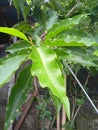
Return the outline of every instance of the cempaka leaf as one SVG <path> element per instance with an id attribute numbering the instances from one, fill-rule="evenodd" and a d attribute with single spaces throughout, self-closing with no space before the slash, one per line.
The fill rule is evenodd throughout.
<path id="1" fill-rule="evenodd" d="M 94 59 L 94 56 L 90 53 L 89 53 L 87 49 L 85 49 L 78 47 L 71 47 L 69 48 L 65 48 L 55 49 L 56 54 L 57 54 L 60 59 L 65 60 L 70 63 L 77 64 L 79 64 L 85 67 L 92 67 L 90 66 L 94 67 L 97 67 L 97 65 L 94 61 L 96 57 Z"/>
<path id="2" fill-rule="evenodd" d="M 66 86 L 64 84 L 64 80 L 59 66 L 56 60 L 57 60 L 57 56 L 55 52 L 47 47 L 46 46 L 44 47 L 40 46 L 42 47 L 33 47 L 32 52 L 30 55 L 30 58 L 33 62 L 32 68 L 31 70 L 32 76 L 37 76 L 39 79 L 39 81 L 42 87 L 45 88 L 43 87 L 48 87 L 55 96 L 58 97 L 61 102 L 62 103 L 64 104 L 67 115 L 70 120 L 70 110 L 69 101 L 66 95 Z"/>
<path id="3" fill-rule="evenodd" d="M 53 25 L 53 27 L 48 30 L 50 31 L 48 31 L 45 39 L 47 40 L 48 39 L 52 38 L 63 31 L 77 24 L 79 24 L 80 20 L 87 15 L 77 15 L 79 16 L 75 16 L 71 18 L 68 18 L 57 23 Z"/>
<path id="4" fill-rule="evenodd" d="M 7 105 L 6 114 L 5 125 L 5 129 L 3 130 L 8 130 L 9 127 L 11 123 L 13 123 L 17 115 L 19 115 L 21 106 L 26 100 L 27 102 L 27 99 L 28 91 L 29 93 L 32 88 L 33 90 L 32 83 L 32 77 L 30 72 L 31 66 L 32 65 L 28 65 L 28 66 L 24 68 L 22 72 L 20 72 L 20 74 L 16 83 L 15 86 L 14 85 L 11 91 L 11 94 L 9 98 L 8 104 Z"/>
<path id="5" fill-rule="evenodd" d="M 9 81 L 10 81 L 12 74 L 15 73 L 15 72 L 23 62 L 27 60 L 28 54 L 31 52 L 27 50 L 22 50 L 22 51 L 7 55 L 6 57 L 0 59 L 0 87 L 4 86 L 3 85 Z"/>
<path id="6" fill-rule="evenodd" d="M 28 38 L 25 36 L 27 35 L 25 35 L 21 32 L 13 28 L 4 27 L 0 27 L 0 32 L 4 33 L 18 37 L 28 42 L 29 42 Z"/>
<path id="7" fill-rule="evenodd" d="M 62 33 L 51 39 L 46 40 L 45 44 L 51 46 L 88 46 L 97 45 L 98 47 L 98 45 L 95 40 L 91 35 L 79 30 L 69 29 L 67 30 Z"/>

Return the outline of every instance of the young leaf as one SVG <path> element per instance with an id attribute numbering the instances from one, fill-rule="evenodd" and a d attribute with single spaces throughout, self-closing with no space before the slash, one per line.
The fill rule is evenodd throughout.
<path id="1" fill-rule="evenodd" d="M 31 52 L 27 50 L 22 50 L 22 51 L 7 55 L 6 57 L 0 59 L 0 87 L 1 87 L 10 80 L 13 73 L 15 73 L 15 72 L 24 61 L 27 60 L 28 54 Z"/>
<path id="2" fill-rule="evenodd" d="M 39 81 L 42 87 L 47 87 L 51 90 L 52 94 L 53 94 L 58 97 L 61 102 L 62 103 L 64 104 L 68 118 L 70 119 L 70 110 L 69 101 L 66 95 L 66 89 L 64 85 L 64 79 L 63 79 L 61 71 L 58 64 L 56 60 L 57 60 L 57 58 L 56 53 L 47 47 L 33 47 L 32 53 L 30 54 L 30 58 L 33 62 L 32 68 L 31 70 L 32 76 L 37 76 L 39 79 Z"/>
<path id="3" fill-rule="evenodd" d="M 28 42 L 29 42 L 28 38 L 25 36 L 27 35 L 25 35 L 21 32 L 13 28 L 4 27 L 0 27 L 0 32 L 4 33 L 18 37 Z"/>
<path id="4" fill-rule="evenodd" d="M 86 16 L 87 15 L 77 15 L 79 16 L 75 16 L 71 18 L 68 18 L 57 23 L 53 25 L 53 27 L 48 30 L 50 31 L 48 31 L 46 36 L 46 40 L 52 38 L 63 31 L 69 28 L 70 27 L 75 26 L 73 25 L 79 24 L 79 22 L 82 18 Z"/>
<path id="5" fill-rule="evenodd" d="M 20 112 L 21 105 L 27 100 L 27 96 L 29 91 L 33 88 L 32 85 L 32 77 L 30 72 L 31 66 L 32 65 L 28 65 L 27 68 L 26 66 L 22 72 L 20 72 L 20 74 L 16 83 L 14 87 L 12 88 L 10 97 L 9 98 L 8 104 L 7 105 L 6 114 L 5 125 L 5 129 L 3 130 L 8 130 L 8 129 L 10 125 L 15 119 L 16 117 Z"/>

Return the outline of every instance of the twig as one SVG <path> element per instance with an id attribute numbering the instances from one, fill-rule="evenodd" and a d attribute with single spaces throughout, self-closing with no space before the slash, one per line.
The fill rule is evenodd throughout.
<path id="1" fill-rule="evenodd" d="M 2 44 L 0 45 L 0 49 L 2 49 L 6 46 L 3 44 Z"/>
<path id="2" fill-rule="evenodd" d="M 50 128 L 51 130 L 56 119 L 56 116 L 55 116 L 52 121 L 51 124 Z"/>
<path id="3" fill-rule="evenodd" d="M 37 77 L 34 77 L 34 82 L 35 92 L 34 90 L 33 94 L 30 95 L 27 103 L 25 109 L 22 113 L 21 117 L 17 122 L 15 126 L 14 130 L 19 130 L 19 129 L 21 126 L 28 112 L 28 111 L 30 108 L 32 104 L 32 102 L 34 98 L 31 97 L 37 97 L 39 95 L 38 90 L 37 86 L 38 88 L 38 84 Z"/>
<path id="4" fill-rule="evenodd" d="M 45 32 L 39 37 L 43 40 L 44 40 L 46 35 L 46 32 Z"/>
<path id="5" fill-rule="evenodd" d="M 57 130 L 60 130 L 60 113 L 58 113 L 57 118 Z"/>
<path id="6" fill-rule="evenodd" d="M 39 92 L 38 89 L 39 83 L 37 77 L 34 77 L 34 84 L 36 95 L 37 96 L 39 96 Z"/>
<path id="7" fill-rule="evenodd" d="M 62 127 L 66 122 L 66 114 L 65 109 L 63 104 L 62 106 Z M 66 89 L 67 83 L 67 78 L 65 74 L 64 79 L 64 83 Z M 64 130 L 64 128 L 61 129 Z M 66 92 L 65 93 L 66 95 Z"/>
<path id="8" fill-rule="evenodd" d="M 71 119 L 73 119 L 75 110 L 75 98 L 73 96 L 72 101 L 72 107 L 73 105 L 72 110 Z"/>
<path id="9" fill-rule="evenodd" d="M 90 76 L 89 71 L 85 82 L 84 86 L 85 88 L 87 84 Z"/>
<path id="10" fill-rule="evenodd" d="M 69 12 L 68 10 L 68 14 L 67 12 L 66 17 L 70 16 L 73 11 L 80 5 L 80 0 L 79 3 L 78 1 L 76 5 L 74 5 L 74 6 Z"/>
<path id="11" fill-rule="evenodd" d="M 65 109 L 63 104 L 62 106 L 62 127 L 66 122 L 66 114 Z M 63 126 L 62 129 L 63 130 L 64 130 Z"/>
<path id="12" fill-rule="evenodd" d="M 21 118 L 20 118 L 15 126 L 14 130 L 19 130 L 20 127 L 23 122 L 25 117 L 26 117 L 28 111 L 32 103 L 32 95 L 31 95 L 26 105 L 26 107 L 23 113 L 22 114 Z"/>
<path id="13" fill-rule="evenodd" d="M 79 106 L 76 111 L 72 120 L 73 123 L 75 119 L 81 107 L 82 106 Z"/>

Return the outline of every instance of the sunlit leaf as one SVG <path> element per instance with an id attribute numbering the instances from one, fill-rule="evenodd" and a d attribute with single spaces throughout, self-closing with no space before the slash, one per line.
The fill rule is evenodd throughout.
<path id="1" fill-rule="evenodd" d="M 45 44 L 51 46 L 90 46 L 95 45 L 93 46 L 97 45 L 98 47 L 98 45 L 93 37 L 89 34 L 82 32 L 84 31 L 77 30 L 69 29 L 60 34 L 56 36 L 56 37 L 45 41 Z"/>
<path id="2" fill-rule="evenodd" d="M 28 42 L 29 42 L 28 38 L 21 32 L 13 28 L 4 27 L 0 27 L 0 32 L 4 33 L 18 37 Z"/>
<path id="3" fill-rule="evenodd" d="M 80 20 L 87 15 L 79 15 L 77 16 L 73 16 L 75 17 L 64 19 L 66 20 L 61 20 L 61 21 L 55 24 L 54 25 L 53 27 L 48 30 L 50 31 L 48 31 L 46 36 L 46 40 L 52 38 L 63 31 L 77 24 L 79 24 Z"/>
<path id="4" fill-rule="evenodd" d="M 60 69 L 58 64 L 56 60 L 57 60 L 57 58 L 56 53 L 47 47 L 36 47 L 38 48 L 33 48 L 32 53 L 30 55 L 30 59 L 32 59 L 33 63 L 31 71 L 32 75 L 33 76 L 37 76 L 39 79 L 40 84 L 44 89 L 44 87 L 48 87 L 51 90 L 52 94 L 53 94 L 58 97 L 61 102 L 62 103 L 64 104 L 68 118 L 70 119 L 70 108 L 68 99 L 66 95 L 66 89 L 64 84 L 64 80 Z"/>
<path id="5" fill-rule="evenodd" d="M 31 52 L 27 50 L 23 50 L 23 51 L 18 52 L 11 54 L 10 54 L 5 57 L 0 59 L 0 87 L 1 87 L 6 83 L 9 81 L 10 81 L 11 77 L 13 74 L 14 72 L 15 74 L 15 72 L 24 61 L 27 60 L 28 54 Z"/>
<path id="6" fill-rule="evenodd" d="M 94 55 L 98 56 L 98 50 L 96 50 L 95 52 L 94 50 Z"/>

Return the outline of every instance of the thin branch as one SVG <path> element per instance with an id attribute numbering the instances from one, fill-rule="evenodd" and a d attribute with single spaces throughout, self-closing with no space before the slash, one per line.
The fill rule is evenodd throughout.
<path id="1" fill-rule="evenodd" d="M 85 82 L 84 86 L 85 88 L 87 84 L 90 76 L 89 71 Z"/>
<path id="2" fill-rule="evenodd" d="M 75 104 L 76 106 L 75 102 L 75 98 L 73 96 L 72 98 L 72 107 L 73 105 L 72 110 L 71 119 L 73 119 L 75 110 Z"/>
<path id="3" fill-rule="evenodd" d="M 62 127 L 66 122 L 66 114 L 65 109 L 63 104 L 62 106 Z M 64 130 L 64 128 L 61 129 Z"/>
<path id="4" fill-rule="evenodd" d="M 62 106 L 62 127 L 66 122 L 66 114 L 65 109 L 63 104 Z M 64 77 L 64 85 L 66 89 L 67 83 L 67 78 L 65 74 Z M 61 129 L 64 130 L 64 128 Z M 65 92 L 65 94 L 66 94 L 66 93 Z"/>
<path id="5" fill-rule="evenodd" d="M 19 129 L 21 126 L 30 108 L 32 104 L 32 102 L 34 98 L 32 97 L 38 97 L 39 94 L 38 89 L 38 84 L 37 77 L 34 77 L 34 83 L 35 91 L 29 95 L 29 97 L 28 101 L 25 106 L 25 110 L 23 111 L 21 116 L 19 120 L 17 122 L 15 126 L 14 130 L 19 130 Z"/>
<path id="6" fill-rule="evenodd" d="M 56 116 L 55 116 L 52 121 L 51 124 L 50 129 L 54 128 L 53 127 L 53 125 L 56 119 Z"/>
<path id="7" fill-rule="evenodd" d="M 77 5 L 76 3 L 73 8 L 69 11 L 68 12 L 66 15 L 66 17 L 70 16 L 73 11 L 80 5 L 80 0 L 78 3 L 77 1 Z"/>
<path id="8" fill-rule="evenodd" d="M 97 108 L 89 96 L 80 82 L 76 76 L 73 71 L 67 63 L 66 64 L 66 65 L 68 69 L 71 73 L 75 79 L 82 90 L 86 96 L 87 98 L 88 99 L 95 110 L 98 115 L 98 109 Z"/>
<path id="9" fill-rule="evenodd" d="M 74 122 L 75 119 L 81 107 L 82 106 L 79 106 L 76 111 L 72 120 Z"/>
<path id="10" fill-rule="evenodd" d="M 60 130 L 60 113 L 58 113 L 57 118 L 57 130 Z"/>
<path id="11" fill-rule="evenodd" d="M 32 95 L 31 95 L 26 105 L 25 109 L 20 118 L 17 122 L 15 126 L 14 130 L 19 130 L 19 129 L 23 122 L 25 117 L 26 117 L 28 111 L 32 103 Z"/>

